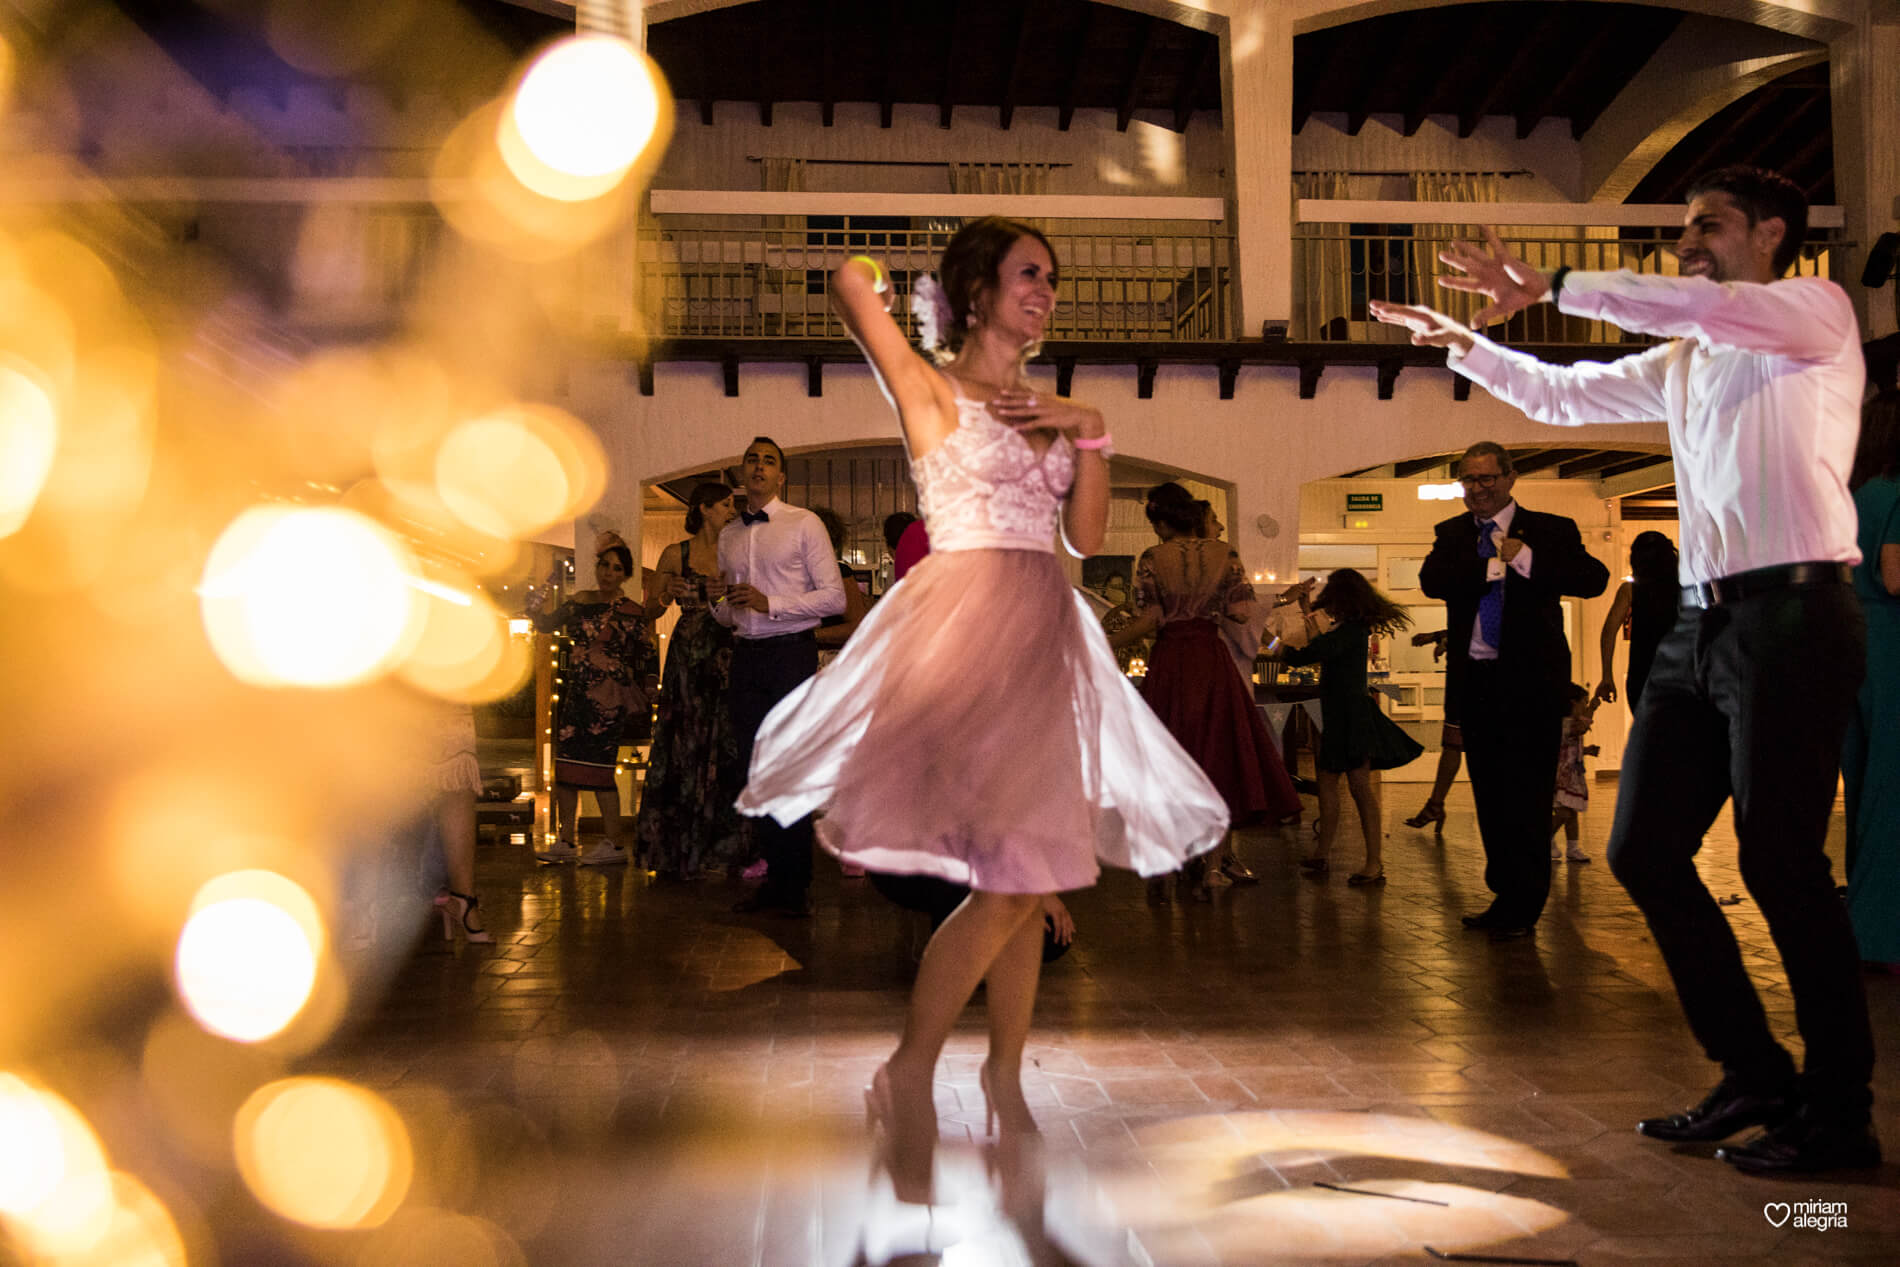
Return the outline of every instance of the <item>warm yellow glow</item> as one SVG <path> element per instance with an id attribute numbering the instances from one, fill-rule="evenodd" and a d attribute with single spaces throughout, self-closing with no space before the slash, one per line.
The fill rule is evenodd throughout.
<path id="1" fill-rule="evenodd" d="M 17 531 L 31 512 L 49 474 L 58 444 L 58 415 L 51 396 L 36 378 L 10 365 L 0 364 L 0 539 Z"/>
<path id="2" fill-rule="evenodd" d="M 570 415 L 552 407 L 523 405 L 492 413 L 457 426 L 443 441 L 437 452 L 434 471 L 437 494 L 455 515 L 477 531 L 499 538 L 525 538 L 591 507 L 605 488 L 605 455 L 592 431 Z"/>
<path id="3" fill-rule="evenodd" d="M 83 1250 L 58 1253 L 56 1260 L 58 1267 L 186 1267 L 187 1254 L 175 1221 L 157 1197 L 138 1179 L 123 1173 L 114 1173 L 109 1177 L 112 1205 L 101 1220 L 96 1238 Z"/>
<path id="4" fill-rule="evenodd" d="M 357 682 L 384 670 L 400 652 L 417 616 L 408 552 L 368 518 L 347 509 L 259 507 L 244 512 L 228 527 L 210 554 L 199 590 L 203 620 L 213 648 L 229 670 L 240 679 L 257 685 L 331 687 Z"/>
<path id="5" fill-rule="evenodd" d="M 200 888 L 177 945 L 175 972 L 177 989 L 188 1011 L 209 1031 L 238 1041 L 258 1042 L 278 1034 L 297 1016 L 311 996 L 326 936 L 313 899 L 293 881 L 271 872 L 251 870 L 222 875 Z"/>
<path id="6" fill-rule="evenodd" d="M 497 138 L 500 153 L 517 180 L 538 194 L 565 202 L 595 198 L 615 188 L 654 137 L 661 113 L 658 71 L 639 49 L 621 38 L 604 34 L 584 34 L 563 39 L 545 51 L 523 77 L 503 115 Z"/>
<path id="7" fill-rule="evenodd" d="M 82 1250 L 97 1242 L 105 1232 L 113 1212 L 111 1180 L 98 1138 L 77 1111 L 61 1097 L 14 1074 L 0 1073 L 0 1222 L 37 1251 L 50 1254 Z"/>
<path id="8" fill-rule="evenodd" d="M 240 1109 L 235 1124 L 236 1157 L 244 1180 L 261 1203 L 284 1218 L 315 1227 L 336 1229 L 374 1227 L 386 1221 L 407 1194 L 413 1166 L 408 1132 L 392 1108 L 370 1092 L 341 1081 L 323 1078 L 290 1078 L 261 1087 Z"/>
<path id="9" fill-rule="evenodd" d="M 444 585 L 425 602 L 421 633 L 397 670 L 400 677 L 423 690 L 443 698 L 476 702 L 501 698 L 512 693 L 528 675 L 530 648 L 508 636 L 506 620 L 486 595 L 470 587 L 463 589 Z M 449 601 L 445 594 L 454 592 L 462 602 Z"/>

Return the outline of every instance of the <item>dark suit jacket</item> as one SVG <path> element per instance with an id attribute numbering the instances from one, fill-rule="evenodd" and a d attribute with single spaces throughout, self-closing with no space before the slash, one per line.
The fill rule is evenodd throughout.
<path id="1" fill-rule="evenodd" d="M 1523 541 L 1533 553 L 1529 578 L 1507 569 L 1499 661 L 1500 671 L 1516 690 L 1546 698 L 1561 712 L 1564 708 L 1564 691 L 1571 679 L 1571 653 L 1562 628 L 1561 596 L 1592 597 L 1602 594 L 1608 583 L 1608 569 L 1584 549 L 1576 522 L 1566 517 L 1533 511 L 1518 504 L 1507 535 Z M 1419 572 L 1421 591 L 1448 604 L 1447 699 L 1462 701 L 1464 678 L 1469 670 L 1469 644 L 1480 597 L 1487 591 L 1486 561 L 1477 554 L 1477 521 L 1468 511 L 1436 525 L 1434 546 Z"/>

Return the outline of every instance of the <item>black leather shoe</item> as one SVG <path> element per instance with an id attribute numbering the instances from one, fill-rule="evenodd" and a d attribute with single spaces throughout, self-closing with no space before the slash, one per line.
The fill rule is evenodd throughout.
<path id="1" fill-rule="evenodd" d="M 1718 1148 L 1716 1155 L 1743 1172 L 1761 1174 L 1790 1174 L 1879 1167 L 1882 1161 L 1880 1145 L 1871 1125 L 1864 1121 L 1852 1125 L 1813 1115 L 1806 1107 L 1791 1118 L 1740 1145 Z"/>
<path id="2" fill-rule="evenodd" d="M 1791 1088 L 1771 1094 L 1748 1092 L 1725 1077 L 1697 1106 L 1681 1113 L 1641 1120 L 1637 1125 L 1637 1133 L 1653 1138 L 1677 1142 L 1704 1142 L 1724 1139 L 1750 1126 L 1778 1126 L 1792 1117 L 1797 1108 Z"/>
<path id="3" fill-rule="evenodd" d="M 1514 941 L 1531 937 L 1534 930 L 1533 926 L 1523 925 L 1499 925 L 1489 925 L 1489 939 L 1494 942 Z"/>
<path id="4" fill-rule="evenodd" d="M 1487 929 L 1493 926 L 1497 921 L 1491 909 L 1483 912 L 1461 916 L 1461 922 L 1465 928 L 1475 930 Z"/>

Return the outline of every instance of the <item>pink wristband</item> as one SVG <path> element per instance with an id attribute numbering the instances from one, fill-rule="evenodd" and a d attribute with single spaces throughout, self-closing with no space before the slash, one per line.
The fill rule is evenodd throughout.
<path id="1" fill-rule="evenodd" d="M 1108 433 L 1104 433 L 1101 437 L 1076 437 L 1072 442 L 1077 449 L 1088 450 L 1112 450 L 1112 436 Z"/>

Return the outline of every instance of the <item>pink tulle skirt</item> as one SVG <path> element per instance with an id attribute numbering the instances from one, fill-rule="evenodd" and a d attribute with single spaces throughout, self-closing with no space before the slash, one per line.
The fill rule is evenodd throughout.
<path id="1" fill-rule="evenodd" d="M 1034 551 L 972 550 L 931 554 L 873 608 L 837 660 L 780 702 L 759 731 L 740 810 L 790 823 L 819 811 L 818 838 L 837 857 L 875 871 L 931 875 L 993 893 L 1046 893 L 1088 887 L 1104 863 L 1152 877 L 1218 845 L 1228 827 L 1228 808 L 1219 792 L 1164 728 L 1119 669 L 1102 632 L 1052 554 Z"/>

